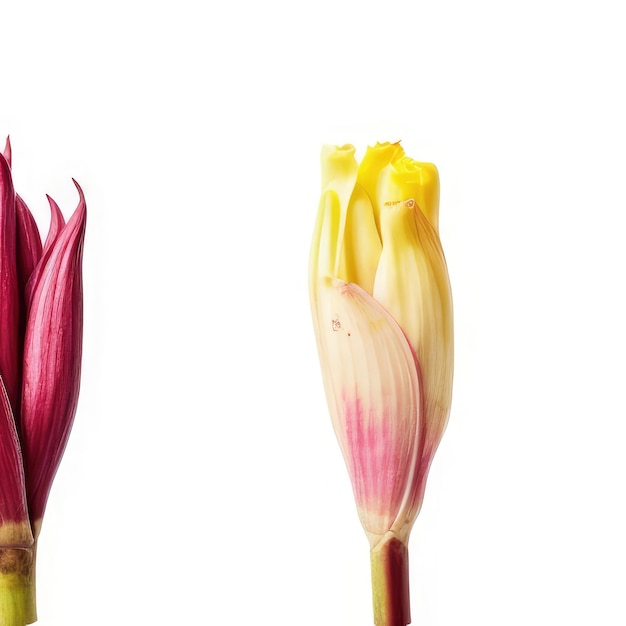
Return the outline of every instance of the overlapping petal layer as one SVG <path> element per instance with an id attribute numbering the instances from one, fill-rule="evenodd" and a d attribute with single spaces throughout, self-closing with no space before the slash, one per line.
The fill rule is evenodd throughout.
<path id="1" fill-rule="evenodd" d="M 80 380 L 82 345 L 82 255 L 86 218 L 85 200 L 80 187 L 76 184 L 80 198 L 77 209 L 44 254 L 28 285 L 30 296 L 24 346 L 22 421 L 28 499 L 32 520 L 41 519 L 52 482 L 66 445 L 77 405 Z"/>
<path id="2" fill-rule="evenodd" d="M 446 264 L 438 234 L 412 197 L 391 195 L 381 212 L 381 231 L 383 244 L 376 275 L 373 295 L 387 309 L 402 328 L 421 366 L 424 397 L 424 441 L 419 480 L 422 483 L 416 493 L 412 507 L 415 516 L 420 508 L 429 465 L 444 432 L 451 404 L 453 364 L 453 327 L 451 291 Z"/>

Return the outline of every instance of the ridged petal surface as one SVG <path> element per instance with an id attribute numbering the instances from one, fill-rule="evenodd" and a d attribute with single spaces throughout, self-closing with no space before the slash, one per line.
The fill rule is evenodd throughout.
<path id="1" fill-rule="evenodd" d="M 81 188 L 77 185 L 81 201 L 72 217 L 63 228 L 52 246 L 42 257 L 31 279 L 31 296 L 25 336 L 22 404 L 22 426 L 28 500 L 32 521 L 42 518 L 50 488 L 67 442 L 77 404 L 80 381 L 82 342 L 82 255 L 86 216 L 86 207 Z"/>
<path id="2" fill-rule="evenodd" d="M 382 208 L 381 225 L 383 246 L 374 287 L 374 297 L 387 309 L 402 328 L 421 366 L 424 398 L 424 440 L 423 457 L 420 462 L 421 482 L 425 481 L 428 467 L 445 429 L 451 405 L 453 366 L 453 328 L 451 292 L 446 263 L 437 232 L 413 200 L 409 198 L 398 203 L 393 202 Z M 424 485 L 422 484 L 412 506 L 416 514 L 421 502 Z"/>

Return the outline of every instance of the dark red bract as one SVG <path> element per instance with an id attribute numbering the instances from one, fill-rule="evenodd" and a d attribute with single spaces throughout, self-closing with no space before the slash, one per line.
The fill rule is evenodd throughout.
<path id="1" fill-rule="evenodd" d="M 76 409 L 80 384 L 83 320 L 82 259 L 86 217 L 86 205 L 82 190 L 74 180 L 79 196 L 78 206 L 67 224 L 55 202 L 50 197 L 51 224 L 44 246 L 34 219 L 25 202 L 14 191 L 11 172 L 11 147 L 8 138 L 5 150 L 0 156 L 0 472 L 0 524 L 23 521 L 26 513 L 36 535 L 44 512 L 49 491 L 68 439 Z"/>

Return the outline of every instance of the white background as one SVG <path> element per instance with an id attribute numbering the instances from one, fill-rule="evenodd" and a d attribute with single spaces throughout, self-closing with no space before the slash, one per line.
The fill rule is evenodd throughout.
<path id="1" fill-rule="evenodd" d="M 626 109 L 623 20 L 617 2 L 394 1 L 242 2 L 23 2 L 1 3 L 0 133 L 12 134 L 15 186 L 47 230 L 47 192 L 70 214 L 77 202 L 71 176 L 84 186 L 89 208 L 85 258 L 85 332 L 82 392 L 74 431 L 51 496 L 40 542 L 38 579 L 40 626 L 144 624 L 363 626 L 371 623 L 368 548 L 325 406 L 306 292 L 308 249 L 319 193 L 320 144 L 353 142 L 361 153 L 369 142 L 401 139 L 410 156 L 438 164 L 442 183 L 441 233 L 453 285 L 456 323 L 455 394 L 450 424 L 433 466 L 426 499 L 410 543 L 413 622 L 422 626 L 485 625 L 624 624 L 626 563 L 624 353 L 624 246 Z"/>

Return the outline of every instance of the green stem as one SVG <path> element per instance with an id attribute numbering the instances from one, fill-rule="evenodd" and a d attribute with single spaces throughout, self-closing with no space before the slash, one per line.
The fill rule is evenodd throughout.
<path id="1" fill-rule="evenodd" d="M 410 608 L 408 552 L 407 546 L 390 532 L 370 551 L 371 563 L 374 622 L 376 626 L 405 626 L 411 623 Z"/>
<path id="2" fill-rule="evenodd" d="M 0 547 L 0 626 L 23 626 L 37 621 L 35 594 L 35 561 L 36 551 L 34 547 L 29 548 L 13 547 Z"/>

